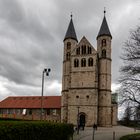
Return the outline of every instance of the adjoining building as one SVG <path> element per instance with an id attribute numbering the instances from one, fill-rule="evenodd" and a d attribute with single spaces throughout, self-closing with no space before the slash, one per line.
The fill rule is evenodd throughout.
<path id="1" fill-rule="evenodd" d="M 0 102 L 0 111 L 1 117 L 15 118 L 30 119 L 36 120 L 40 120 L 41 114 L 41 96 L 15 96 L 13 97 L 9 97 Z M 61 96 L 44 96 L 43 99 L 43 120 L 60 121 L 61 107 Z"/>
<path id="2" fill-rule="evenodd" d="M 97 35 L 97 51 L 90 43 L 84 35 L 78 43 L 77 36 L 75 30 L 73 22 L 72 15 L 70 21 L 64 40 L 63 68 L 62 87 L 62 98 L 61 117 L 61 121 L 64 122 L 82 125 L 91 126 L 95 123 L 101 126 L 106 126 L 104 127 L 115 125 L 117 124 L 117 104 L 112 104 L 111 97 L 111 65 L 112 59 L 111 55 L 112 45 L 112 36 L 108 26 L 105 14 L 106 11 L 104 11 L 104 15 L 102 23 L 98 34 Z"/>

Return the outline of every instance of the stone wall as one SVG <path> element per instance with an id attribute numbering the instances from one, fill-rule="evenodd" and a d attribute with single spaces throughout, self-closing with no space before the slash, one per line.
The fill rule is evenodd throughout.
<path id="1" fill-rule="evenodd" d="M 118 105 L 116 104 L 112 104 L 112 125 L 117 125 L 118 117 Z"/>

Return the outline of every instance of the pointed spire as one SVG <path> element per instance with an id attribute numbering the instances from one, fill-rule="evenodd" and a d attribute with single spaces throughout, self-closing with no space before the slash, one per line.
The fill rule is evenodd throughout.
<path id="1" fill-rule="evenodd" d="M 109 29 L 106 19 L 105 14 L 106 14 L 106 10 L 104 8 L 104 16 L 103 21 L 98 34 L 97 38 L 98 40 L 98 36 L 99 37 L 104 35 L 109 36 L 112 38 L 112 36 Z"/>
<path id="2" fill-rule="evenodd" d="M 67 31 L 65 35 L 64 40 L 65 42 L 65 40 L 70 38 L 76 40 L 78 42 L 75 30 L 73 23 L 72 16 L 73 18 L 72 12 L 70 16 L 71 18 Z"/>

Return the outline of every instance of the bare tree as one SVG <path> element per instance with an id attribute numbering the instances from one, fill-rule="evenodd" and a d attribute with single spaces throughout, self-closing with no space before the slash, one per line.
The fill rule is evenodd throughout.
<path id="1" fill-rule="evenodd" d="M 135 112 L 135 120 L 139 121 L 140 119 L 140 105 L 136 107 Z"/>
<path id="2" fill-rule="evenodd" d="M 140 105 L 140 26 L 139 26 L 136 28 L 137 29 L 130 32 L 130 37 L 125 43 L 123 49 L 123 53 L 121 58 L 123 61 L 124 62 L 122 68 L 121 66 L 120 70 L 121 75 L 119 81 L 121 85 L 121 86 L 118 92 L 120 93 L 121 99 L 121 104 L 126 103 L 131 103 L 131 105 L 138 106 Z"/>
<path id="3" fill-rule="evenodd" d="M 127 106 L 124 113 L 123 120 L 125 124 L 125 125 L 129 125 L 129 123 L 131 120 L 132 114 L 133 116 L 132 108 L 128 106 Z"/>

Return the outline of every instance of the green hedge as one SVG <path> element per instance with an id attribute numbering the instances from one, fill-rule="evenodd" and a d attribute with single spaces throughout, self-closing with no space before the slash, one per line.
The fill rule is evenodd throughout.
<path id="1" fill-rule="evenodd" d="M 70 136 L 74 135 L 73 134 L 73 125 L 69 124 L 55 123 L 51 123 L 42 121 L 0 121 L 0 140 L 69 140 Z"/>
<path id="2" fill-rule="evenodd" d="M 24 121 L 22 119 L 18 119 L 10 118 L 1 118 L 0 116 L 0 121 Z"/>
<path id="3" fill-rule="evenodd" d="M 121 137 L 120 140 L 140 140 L 140 133 L 136 133 L 138 134 L 131 134 Z"/>

